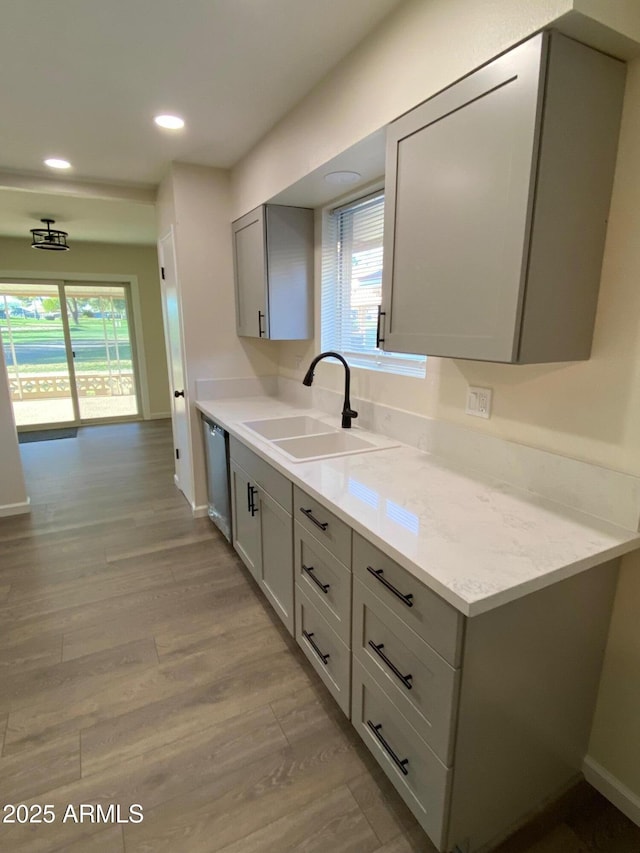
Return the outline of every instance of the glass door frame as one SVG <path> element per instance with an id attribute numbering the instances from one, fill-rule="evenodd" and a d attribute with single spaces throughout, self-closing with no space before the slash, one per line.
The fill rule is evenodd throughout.
<path id="1" fill-rule="evenodd" d="M 143 413 L 141 393 L 141 377 L 136 336 L 136 323 L 133 305 L 131 286 L 130 281 L 108 281 L 106 276 L 100 279 L 86 280 L 69 276 L 64 279 L 61 286 L 80 287 L 84 286 L 91 287 L 121 287 L 124 292 L 127 314 L 128 329 L 131 353 L 132 369 L 134 377 L 135 393 L 137 413 L 132 415 L 118 415 L 110 417 L 92 418 L 81 418 L 76 385 L 76 394 L 78 425 L 94 425 L 143 421 Z M 69 333 L 69 351 L 73 362 L 74 384 L 75 386 L 75 362 L 70 330 Z M 65 328 L 69 331 L 68 311 L 65 315 Z M 66 295 L 65 297 L 65 312 L 66 310 Z"/>
<path id="2" fill-rule="evenodd" d="M 107 282 L 108 276 L 85 278 L 79 273 L 77 277 L 69 276 L 64 278 L 28 277 L 22 275 L 8 276 L 4 273 L 0 278 L 0 285 L 16 284 L 49 287 L 55 286 L 58 290 L 70 387 L 70 395 L 74 416 L 73 420 L 45 422 L 35 424 L 15 425 L 18 432 L 27 432 L 53 428 L 70 428 L 88 425 L 94 425 L 133 422 L 144 420 L 142 403 L 140 366 L 136 336 L 136 316 L 133 303 L 131 281 L 115 279 Z M 65 290 L 65 285 L 94 287 L 107 286 L 122 287 L 125 295 L 132 366 L 134 379 L 137 413 L 133 415 L 117 415 L 112 417 L 94 418 L 82 418 L 80 414 L 75 365 Z"/>

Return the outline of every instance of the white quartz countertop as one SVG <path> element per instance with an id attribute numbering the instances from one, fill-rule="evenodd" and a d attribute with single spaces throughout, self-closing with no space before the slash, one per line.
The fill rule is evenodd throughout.
<path id="1" fill-rule="evenodd" d="M 196 402 L 199 409 L 356 530 L 465 615 L 475 616 L 640 547 L 639 534 L 472 471 L 463 469 L 442 458 L 379 437 L 379 443 L 396 445 L 372 452 L 305 462 L 294 462 L 269 441 L 242 425 L 245 421 L 302 414 L 318 418 L 337 428 L 341 420 L 316 410 L 295 408 L 273 397 L 248 397 Z M 371 438 L 371 434 L 354 425 L 351 432 Z"/>

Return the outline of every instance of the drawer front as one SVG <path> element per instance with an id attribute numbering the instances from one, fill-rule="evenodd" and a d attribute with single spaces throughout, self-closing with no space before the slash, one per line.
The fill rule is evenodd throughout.
<path id="1" fill-rule="evenodd" d="M 452 771 L 442 763 L 389 699 L 358 661 L 354 659 L 352 681 L 352 722 L 367 746 L 392 782 L 425 831 L 440 850 L 444 838 Z"/>
<path id="2" fill-rule="evenodd" d="M 351 646 L 351 572 L 312 536 L 305 529 L 297 520 L 295 526 L 295 581 L 308 597 L 318 608 L 327 621 L 347 646 Z"/>
<path id="3" fill-rule="evenodd" d="M 292 483 L 285 477 L 234 437 L 230 435 L 230 457 L 261 487 L 269 494 L 288 512 L 292 513 Z"/>
<path id="4" fill-rule="evenodd" d="M 296 486 L 294 486 L 294 517 L 302 526 L 318 540 L 347 567 L 351 567 L 351 528 L 317 501 Z"/>
<path id="5" fill-rule="evenodd" d="M 460 672 L 451 666 L 403 622 L 359 581 L 355 579 L 353 593 L 353 653 L 402 712 L 411 724 L 445 764 L 452 764 L 453 738 Z"/>
<path id="6" fill-rule="evenodd" d="M 454 667 L 459 665 L 461 653 L 463 618 L 462 614 L 434 593 L 377 548 L 358 535 L 354 533 L 353 560 L 353 574 L 408 625 Z"/>
<path id="7" fill-rule="evenodd" d="M 348 718 L 350 710 L 350 685 L 351 651 L 329 625 L 302 590 L 297 585 L 295 590 L 296 608 L 296 640 L 320 677 L 334 697 Z"/>

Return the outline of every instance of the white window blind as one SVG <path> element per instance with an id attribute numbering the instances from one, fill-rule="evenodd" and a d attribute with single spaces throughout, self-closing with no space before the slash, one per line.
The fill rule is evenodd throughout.
<path id="1" fill-rule="evenodd" d="M 378 310 L 381 300 L 383 248 L 384 193 L 377 193 L 326 213 L 323 220 L 321 323 L 321 342 L 323 350 L 335 350 L 341 352 L 352 365 L 420 377 L 425 377 L 426 360 L 424 356 L 383 352 L 376 345 Z"/>

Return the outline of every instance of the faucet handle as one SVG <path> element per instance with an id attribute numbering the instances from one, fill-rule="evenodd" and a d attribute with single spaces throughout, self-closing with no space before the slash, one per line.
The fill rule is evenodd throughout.
<path id="1" fill-rule="evenodd" d="M 351 420 L 358 417 L 358 412 L 354 410 L 349 407 L 345 407 L 342 412 L 342 428 L 351 428 Z"/>

